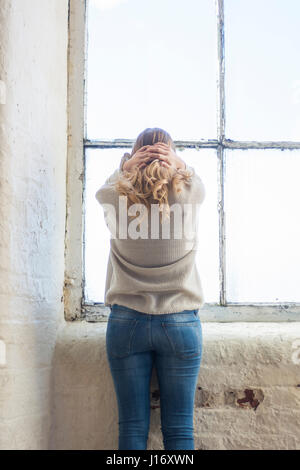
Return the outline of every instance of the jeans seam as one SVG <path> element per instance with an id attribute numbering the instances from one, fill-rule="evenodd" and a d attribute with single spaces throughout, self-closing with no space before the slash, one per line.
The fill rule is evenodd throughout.
<path id="1" fill-rule="evenodd" d="M 176 348 L 171 338 L 168 334 L 165 322 L 162 322 L 162 325 L 170 344 L 173 351 L 176 356 L 184 359 L 185 358 L 190 358 L 198 356 L 200 353 L 201 355 L 201 340 L 200 336 L 197 330 L 197 334 L 199 341 L 199 343 L 197 348 L 197 352 L 189 355 L 185 355 L 184 353 L 177 352 Z M 181 326 L 175 323 L 171 325 Z M 190 326 L 195 326 L 193 325 L 187 325 Z M 197 324 L 198 326 L 198 321 Z M 180 323 L 183 324 L 185 323 Z"/>
<path id="2" fill-rule="evenodd" d="M 136 326 L 138 322 L 138 321 L 136 318 L 130 335 L 129 348 L 128 356 L 129 355 L 131 354 L 132 346 L 132 342 L 134 331 L 135 333 Z"/>
<path id="3" fill-rule="evenodd" d="M 124 354 L 120 355 L 122 356 L 115 354 L 111 351 L 111 356 L 115 358 L 122 358 L 126 357 L 131 354 L 132 346 L 132 341 L 133 335 L 135 331 L 138 320 L 136 319 L 134 319 L 134 323 L 133 323 L 129 338 L 128 346 L 126 350 L 125 355 Z M 122 318 L 121 321 L 123 320 Z M 117 318 L 116 320 L 118 320 Z"/>

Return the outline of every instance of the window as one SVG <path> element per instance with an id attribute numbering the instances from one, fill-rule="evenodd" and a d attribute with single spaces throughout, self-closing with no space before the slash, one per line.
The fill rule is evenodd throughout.
<path id="1" fill-rule="evenodd" d="M 109 235 L 100 206 L 95 199 L 95 192 L 118 166 L 123 153 L 132 147 L 137 135 L 146 127 L 162 127 L 170 133 L 183 159 L 194 167 L 203 180 L 206 188 L 206 199 L 200 212 L 198 266 L 206 299 L 201 318 L 206 321 L 279 321 L 299 319 L 300 307 L 300 219 L 299 215 L 300 187 L 298 180 L 300 165 L 299 119 L 300 91 L 300 63 L 296 59 L 299 46 L 300 6 L 298 0 L 240 0 L 186 0 L 76 0 L 71 0 L 70 17 L 70 66 L 69 91 L 70 135 L 69 164 L 72 168 L 84 156 L 79 177 L 83 192 L 82 217 L 82 284 L 77 283 L 75 244 L 66 251 L 67 271 L 66 288 L 69 299 L 81 293 L 82 315 L 91 321 L 105 319 L 110 310 L 103 306 L 106 269 L 109 252 Z M 70 182 L 68 211 L 75 198 L 76 187 Z M 69 214 L 68 227 L 79 221 L 79 214 Z M 73 114 L 81 111 L 82 122 Z M 82 131 L 82 142 L 76 133 Z M 80 73 L 85 78 L 80 85 Z"/>

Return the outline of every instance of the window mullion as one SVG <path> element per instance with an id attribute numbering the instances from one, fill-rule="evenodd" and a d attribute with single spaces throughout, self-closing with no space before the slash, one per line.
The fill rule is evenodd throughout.
<path id="1" fill-rule="evenodd" d="M 225 136 L 225 100 L 224 77 L 225 66 L 224 59 L 224 0 L 216 0 L 217 30 L 218 64 L 217 89 L 217 135 L 219 144 L 217 149 L 218 163 L 218 203 L 219 225 L 219 284 L 220 288 L 219 292 L 220 296 L 220 305 L 222 306 L 226 304 L 226 280 L 225 276 L 226 272 L 225 267 L 225 257 L 226 253 L 225 248 L 225 223 L 224 200 L 224 177 L 225 169 L 224 148 L 223 143 Z"/>
<path id="2" fill-rule="evenodd" d="M 225 64 L 224 57 L 225 59 L 224 42 L 224 0 L 216 0 L 217 27 L 217 38 L 218 56 L 217 95 L 217 123 L 218 127 L 217 131 L 218 141 L 222 144 L 225 134 L 225 93 L 224 80 Z"/>
<path id="3" fill-rule="evenodd" d="M 224 190 L 225 168 L 224 149 L 222 145 L 220 145 L 217 151 L 218 161 L 218 204 L 219 226 L 219 287 L 220 285 L 219 293 L 220 305 L 222 306 L 226 305 L 226 271 L 225 267 L 226 263 L 225 226 L 224 196 Z"/>

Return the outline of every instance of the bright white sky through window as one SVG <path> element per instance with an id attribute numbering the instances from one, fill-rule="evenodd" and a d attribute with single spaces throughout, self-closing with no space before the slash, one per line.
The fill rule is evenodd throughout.
<path id="1" fill-rule="evenodd" d="M 217 139 L 217 20 L 214 0 L 89 0 L 88 30 L 89 34 L 87 70 L 87 138 L 111 140 L 118 138 L 133 139 L 146 127 L 161 127 L 167 130 L 174 140 Z M 300 302 L 300 251 L 299 247 L 300 231 L 299 211 L 300 187 L 295 176 L 300 174 L 300 150 L 225 150 L 226 276 L 227 300 L 234 302 Z M 287 140 L 300 141 L 300 62 L 298 58 L 300 47 L 300 1 L 294 0 L 225 0 L 225 84 L 226 138 L 237 140 Z M 128 149 L 86 149 L 85 258 L 86 301 L 103 302 L 106 270 L 109 248 L 109 233 L 104 221 L 102 209 L 95 199 L 95 192 L 118 166 L 123 153 Z M 204 228 L 200 235 L 199 253 L 197 261 L 207 302 L 219 302 L 219 259 L 217 157 L 215 149 L 185 150 L 181 155 L 203 178 L 207 194 L 205 203 L 202 207 L 199 226 Z"/>
<path id="2" fill-rule="evenodd" d="M 226 137 L 236 140 L 279 140 L 300 141 L 300 62 L 299 58 L 300 44 L 300 0 L 225 0 L 225 48 L 226 106 Z"/>
<path id="3" fill-rule="evenodd" d="M 141 130 L 147 127 L 161 127 L 167 129 L 173 139 L 199 139 L 199 132 L 203 138 L 210 138 L 216 135 L 216 87 L 217 47 L 215 6 L 213 0 L 134 0 L 114 1 L 90 0 L 89 12 L 88 87 L 87 138 L 135 138 Z"/>

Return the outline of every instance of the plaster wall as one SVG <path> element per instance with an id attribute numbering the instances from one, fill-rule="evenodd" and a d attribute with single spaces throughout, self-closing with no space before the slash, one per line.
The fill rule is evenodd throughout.
<path id="1" fill-rule="evenodd" d="M 64 278 L 64 251 L 67 135 L 67 55 L 68 33 L 68 0 L 0 0 L 0 73 L 1 87 L 0 122 L 0 338 L 5 354 L 5 362 L 0 364 L 0 449 L 46 449 L 49 445 L 53 404 L 52 399 L 52 383 L 53 357 L 58 326 L 64 322 L 63 288 Z"/>
<path id="2" fill-rule="evenodd" d="M 203 354 L 196 393 L 194 415 L 195 449 L 300 449 L 300 323 L 246 322 L 229 323 L 203 322 Z M 56 346 L 54 376 L 54 420 L 52 448 L 59 449 L 118 449 L 118 422 L 117 403 L 106 355 L 105 344 L 106 323 L 77 322 L 69 322 L 60 330 Z M 160 403 L 156 372 L 154 367 L 151 386 L 151 416 L 148 449 L 163 449 L 160 421 Z"/>

